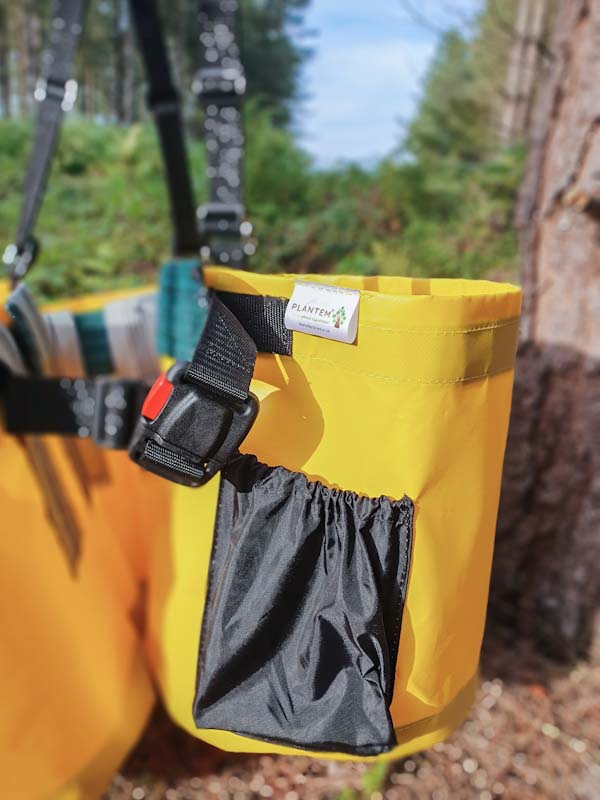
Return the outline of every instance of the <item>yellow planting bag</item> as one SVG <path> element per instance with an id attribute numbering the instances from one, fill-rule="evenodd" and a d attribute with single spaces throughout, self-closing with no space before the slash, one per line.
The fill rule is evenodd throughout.
<path id="1" fill-rule="evenodd" d="M 0 712 L 0 772 L 5 796 L 17 800 L 97 798 L 141 732 L 154 701 L 154 692 L 139 633 L 144 614 L 140 590 L 147 573 L 147 546 L 157 525 L 165 532 L 169 500 L 167 483 L 134 467 L 124 452 L 100 450 L 91 443 L 53 436 L 13 437 L 0 430 L 0 641 L 0 683 L 2 687 L 2 708 Z M 81 300 L 74 305 L 92 305 L 92 301 Z"/>
<path id="2" fill-rule="evenodd" d="M 509 416 L 521 294 L 515 286 L 482 281 L 317 275 L 300 279 L 360 291 L 358 334 L 353 344 L 295 331 L 291 356 L 259 352 L 251 388 L 261 401 L 258 419 L 242 447 L 243 455 L 201 489 L 173 487 L 170 527 L 153 539 L 149 564 L 148 651 L 170 714 L 189 733 L 223 749 L 243 752 L 308 753 L 335 758 L 397 758 L 442 740 L 467 714 L 474 692 L 484 624 L 504 450 Z M 250 274 L 221 268 L 205 269 L 205 284 L 222 294 L 290 299 L 295 277 Z"/>

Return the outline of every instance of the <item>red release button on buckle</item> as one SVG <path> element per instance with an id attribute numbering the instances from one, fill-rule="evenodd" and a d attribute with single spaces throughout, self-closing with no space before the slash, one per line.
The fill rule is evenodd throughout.
<path id="1" fill-rule="evenodd" d="M 170 397 L 173 389 L 173 385 L 167 378 L 166 373 L 162 373 L 157 379 L 150 389 L 143 404 L 141 413 L 143 417 L 150 421 L 154 420 L 160 413 L 166 404 Z"/>

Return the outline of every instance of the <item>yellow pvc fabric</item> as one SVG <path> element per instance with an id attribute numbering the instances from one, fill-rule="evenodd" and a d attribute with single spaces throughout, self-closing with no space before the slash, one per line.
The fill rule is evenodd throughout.
<path id="1" fill-rule="evenodd" d="M 124 452 L 93 451 L 93 481 L 84 484 L 74 459 L 73 442 L 55 437 L 15 438 L 0 432 L 0 679 L 2 706 L 0 713 L 0 771 L 4 796 L 16 800 L 59 798 L 78 800 L 97 798 L 141 732 L 153 704 L 155 695 L 143 648 L 141 629 L 148 542 L 157 528 L 167 528 L 169 493 L 164 483 L 136 469 Z M 65 515 L 71 523 L 68 533 L 60 527 Z"/>
<path id="2" fill-rule="evenodd" d="M 391 710 L 399 746 L 380 758 L 397 758 L 442 740 L 465 716 L 472 701 L 484 623 L 503 458 L 511 398 L 521 296 L 515 286 L 479 281 L 365 277 L 305 276 L 309 280 L 361 290 L 358 342 L 352 345 L 294 332 L 293 357 L 259 354 L 252 388 L 262 401 L 258 420 L 242 448 L 270 466 L 280 465 L 326 484 L 372 497 L 408 495 L 415 503 L 414 545 Z M 219 484 L 218 478 L 200 490 L 174 487 L 170 535 L 157 538 L 150 564 L 149 643 L 153 667 L 171 715 L 193 735 L 229 751 L 295 753 L 301 751 L 218 730 L 196 730 L 192 715 L 200 632 L 206 591 Z M 205 271 L 205 282 L 215 290 L 290 298 L 295 277 L 254 275 L 214 267 Z"/>

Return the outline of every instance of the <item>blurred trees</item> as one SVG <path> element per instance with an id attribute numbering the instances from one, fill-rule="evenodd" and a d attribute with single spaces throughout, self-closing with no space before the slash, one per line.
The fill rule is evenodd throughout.
<path id="1" fill-rule="evenodd" d="M 83 113 L 100 119 L 128 123 L 139 119 L 144 113 L 144 81 L 138 57 L 134 50 L 127 0 L 99 0 L 90 3 L 77 71 L 81 98 L 79 108 Z M 311 0 L 242 0 L 243 11 L 242 50 L 247 77 L 249 96 L 271 111 L 274 122 L 281 125 L 289 123 L 291 103 L 299 96 L 299 70 L 309 52 L 290 31 L 301 28 L 303 11 Z M 30 111 L 33 88 L 40 72 L 40 57 L 51 15 L 52 0 L 2 0 L 0 11 L 0 114 L 5 117 Z M 197 16 L 199 0 L 159 0 L 172 54 L 172 59 L 189 108 L 194 108 L 190 89 L 198 61 L 199 31 Z"/>
<path id="2" fill-rule="evenodd" d="M 9 59 L 9 52 L 7 18 L 6 11 L 3 5 L 0 4 L 0 106 L 5 117 L 10 115 L 10 99 L 11 89 Z"/>
<path id="3" fill-rule="evenodd" d="M 417 116 L 393 154 L 371 167 L 343 163 L 318 171 L 285 124 L 299 91 L 298 72 L 305 50 L 290 40 L 289 26 L 299 27 L 307 0 L 243 0 L 246 13 L 245 56 L 251 92 L 245 108 L 247 148 L 245 163 L 247 206 L 259 242 L 252 263 L 253 269 L 457 277 L 504 276 L 514 274 L 517 261 L 516 237 L 511 223 L 515 196 L 521 176 L 522 146 L 503 148 L 497 131 L 511 37 L 510 17 L 499 23 L 487 7 L 470 28 L 444 36 L 428 74 Z M 123 0 L 93 2 L 78 72 L 83 82 L 78 109 L 97 123 L 69 120 L 40 222 L 44 253 L 31 278 L 45 296 L 94 288 L 107 280 L 132 281 L 132 258 L 138 275 L 151 272 L 153 259 L 165 254 L 170 237 L 157 149 L 146 130 L 115 131 L 108 121 L 138 117 L 144 102 L 139 93 L 143 83 L 137 58 L 130 63 Z M 197 62 L 196 1 L 170 0 L 171 13 L 164 14 L 176 69 L 190 81 Z M 19 201 L 14 185 L 20 185 L 25 152 L 21 146 L 0 168 L 0 238 L 10 241 Z M 0 127 L 0 158 L 29 133 L 20 123 Z M 198 201 L 205 190 L 202 145 L 190 142 Z M 124 84 L 132 68 L 134 113 L 129 113 Z M 65 232 L 61 210 L 69 199 L 70 229 Z M 94 245 L 97 228 L 103 230 L 102 255 Z M 136 235 L 122 236 L 115 232 L 127 223 Z M 126 196 L 118 189 L 128 174 Z M 184 93 L 191 108 L 195 107 L 190 92 Z M 65 261 L 64 250 L 78 255 Z M 13 94 L 13 111 L 17 111 L 17 96 Z M 122 79 L 113 80 L 118 68 Z M 85 204 L 74 200 L 85 195 Z"/>
<path id="4" fill-rule="evenodd" d="M 304 11 L 312 0 L 242 0 L 242 35 L 241 39 L 242 59 L 247 76 L 249 97 L 257 99 L 261 107 L 270 110 L 272 118 L 277 125 L 289 124 L 292 104 L 303 96 L 299 81 L 301 68 L 311 51 L 290 36 L 290 29 L 301 30 Z"/>
<path id="5" fill-rule="evenodd" d="M 467 34 L 452 29 L 443 36 L 425 82 L 424 95 L 415 118 L 409 126 L 406 143 L 409 150 L 420 159 L 431 160 L 450 157 L 465 163 L 481 162 L 506 147 L 522 141 L 526 138 L 534 99 L 544 67 L 553 59 L 548 40 L 558 0 L 485 0 L 481 11 Z"/>
<path id="6" fill-rule="evenodd" d="M 426 77 L 423 98 L 415 118 L 409 126 L 405 145 L 408 151 L 428 167 L 434 168 L 441 161 L 452 159 L 466 165 L 480 162 L 492 150 L 493 130 L 493 106 L 489 99 L 494 97 L 487 88 L 483 89 L 475 55 L 475 41 L 466 38 L 456 31 L 449 31 L 443 38 Z M 479 36 L 484 37 L 484 32 L 480 31 Z"/>
<path id="7" fill-rule="evenodd" d="M 117 121 L 123 123 L 131 123 L 136 115 L 136 110 L 134 90 L 135 78 L 134 44 L 129 13 L 128 0 L 114 0 L 113 12 L 114 28 L 113 34 L 114 52 L 114 95 L 113 99 L 114 115 Z"/>
<path id="8" fill-rule="evenodd" d="M 482 0 L 482 9 L 471 24 L 456 16 L 457 29 L 443 36 L 426 77 L 417 113 L 391 155 L 370 167 L 340 162 L 329 169 L 317 171 L 288 126 L 293 105 L 301 95 L 299 70 L 307 53 L 301 37 L 290 35 L 302 28 L 303 12 L 310 0 L 242 0 L 244 12 L 243 48 L 250 94 L 245 108 L 247 151 L 245 162 L 247 205 L 259 242 L 252 266 L 255 270 L 326 271 L 456 277 L 513 276 L 517 267 L 517 237 L 511 222 L 523 164 L 524 136 L 512 135 L 508 146 L 501 125 L 507 102 L 516 100 L 507 90 L 511 54 L 516 47 L 537 49 L 535 72 L 552 62 L 546 32 L 556 0 Z M 91 5 L 78 72 L 82 84 L 78 110 L 97 124 L 69 121 L 61 154 L 41 221 L 51 233 L 51 241 L 44 240 L 44 259 L 34 271 L 44 295 L 58 293 L 68 284 L 76 291 L 96 284 L 102 259 L 93 253 L 83 214 L 118 225 L 125 214 L 114 214 L 118 193 L 100 203 L 103 183 L 92 190 L 101 175 L 107 185 L 117 184 L 134 163 L 136 180 L 130 180 L 126 214 L 132 228 L 143 219 L 152 231 L 134 253 L 118 236 L 110 244 L 108 271 L 127 280 L 128 259 L 144 262 L 158 255 L 157 243 L 169 241 L 168 220 L 156 199 L 163 196 L 159 160 L 146 149 L 144 163 L 138 151 L 139 142 L 153 144 L 145 130 L 115 131 L 107 122 L 140 120 L 143 113 L 143 78 L 137 54 L 132 52 L 126 0 L 95 0 Z M 197 0 L 160 0 L 176 72 L 182 76 L 183 95 L 194 134 L 200 132 L 194 118 L 196 105 L 189 89 L 197 63 L 198 32 Z M 0 79 L 7 74 L 11 111 L 17 116 L 26 104 L 21 92 L 23 65 L 28 65 L 23 5 L 38 19 L 43 40 L 50 12 L 50 0 L 3 1 L 10 48 L 0 48 Z M 91 189 L 85 205 L 71 205 L 71 223 L 85 242 L 75 277 L 61 255 L 64 238 L 60 201 L 84 186 Z M 0 173 L 0 236 L 10 240 L 19 199 L 14 190 L 22 174 L 22 161 L 12 159 Z M 539 40 L 519 29 L 518 13 L 523 3 L 532 9 L 538 1 L 547 5 L 547 16 Z M 205 191 L 201 145 L 191 144 L 198 200 Z M 8 124 L 0 133 L 0 151 L 11 147 L 16 130 Z M 47 264 L 64 277 L 48 282 L 42 272 Z M 9 71 L 2 72 L 2 53 L 8 53 Z M 100 163 L 91 150 L 111 153 Z M 539 81 L 536 77 L 530 95 L 535 95 Z M 28 130 L 16 124 L 23 137 Z M 152 200 L 143 208 L 144 196 Z"/>

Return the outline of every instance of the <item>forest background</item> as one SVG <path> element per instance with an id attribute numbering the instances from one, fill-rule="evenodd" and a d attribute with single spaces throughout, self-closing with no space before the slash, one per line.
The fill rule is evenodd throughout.
<path id="1" fill-rule="evenodd" d="M 526 113 L 535 87 L 531 77 L 544 53 L 543 44 L 532 44 L 525 84 L 507 88 L 516 0 L 486 3 L 469 24 L 443 34 L 423 87 L 417 115 L 406 125 L 398 124 L 397 146 L 388 156 L 369 166 L 343 162 L 331 168 L 320 169 L 298 142 L 297 123 L 303 111 L 302 69 L 319 40 L 303 29 L 303 15 L 310 0 L 243 0 L 243 59 L 248 80 L 245 181 L 248 218 L 253 222 L 258 246 L 253 270 L 470 277 L 515 275 L 516 238 L 512 224 L 514 199 L 522 171 L 526 118 L 510 124 L 510 106 L 518 103 Z M 31 286 L 43 298 L 147 281 L 155 272 L 157 261 L 168 256 L 170 234 L 166 195 L 161 174 L 160 156 L 145 108 L 144 81 L 125 0 L 108 0 L 91 4 L 77 70 L 80 91 L 76 111 L 67 122 L 38 228 L 44 252 L 31 276 Z M 16 226 L 25 161 L 30 143 L 33 95 L 50 14 L 49 0 L 5 0 L 0 7 L 0 241 L 10 243 Z M 175 69 L 183 92 L 198 203 L 206 191 L 200 112 L 190 89 L 197 64 L 198 36 L 196 0 L 177 0 L 163 6 Z M 550 25 L 551 13 L 546 13 L 535 35 L 542 43 Z"/>
<path id="2" fill-rule="evenodd" d="M 596 800 L 600 795 L 600 640 L 597 611 L 600 606 L 600 232 L 600 0 L 481 0 L 475 14 L 466 20 L 456 0 L 439 0 L 450 29 L 440 32 L 424 1 L 394 0 L 418 24 L 435 29 L 438 47 L 420 89 L 416 113 L 399 127 L 395 148 L 374 164 L 341 162 L 323 168 L 303 149 L 297 123 L 307 111 L 302 72 L 318 41 L 304 25 L 310 0 L 243 0 L 243 58 L 249 87 L 246 109 L 246 204 L 258 245 L 251 268 L 262 271 L 326 272 L 509 279 L 523 284 L 524 308 L 482 663 L 482 686 L 469 720 L 446 742 L 402 762 L 372 767 L 315 760 L 226 755 L 210 750 L 176 729 L 159 710 L 130 760 L 108 788 L 106 798 L 287 798 L 482 800 Z M 78 66 L 79 102 L 66 124 L 38 227 L 43 251 L 27 282 L 42 299 L 152 281 L 159 263 L 169 257 L 169 217 L 158 146 L 144 107 L 144 83 L 124 0 L 100 0 L 92 4 Z M 31 132 L 32 102 L 50 10 L 49 0 L 2 0 L 0 7 L 0 242 L 9 243 L 14 235 Z M 170 0 L 162 9 L 182 91 L 198 203 L 206 194 L 201 114 L 190 91 L 198 58 L 197 0 Z"/>

